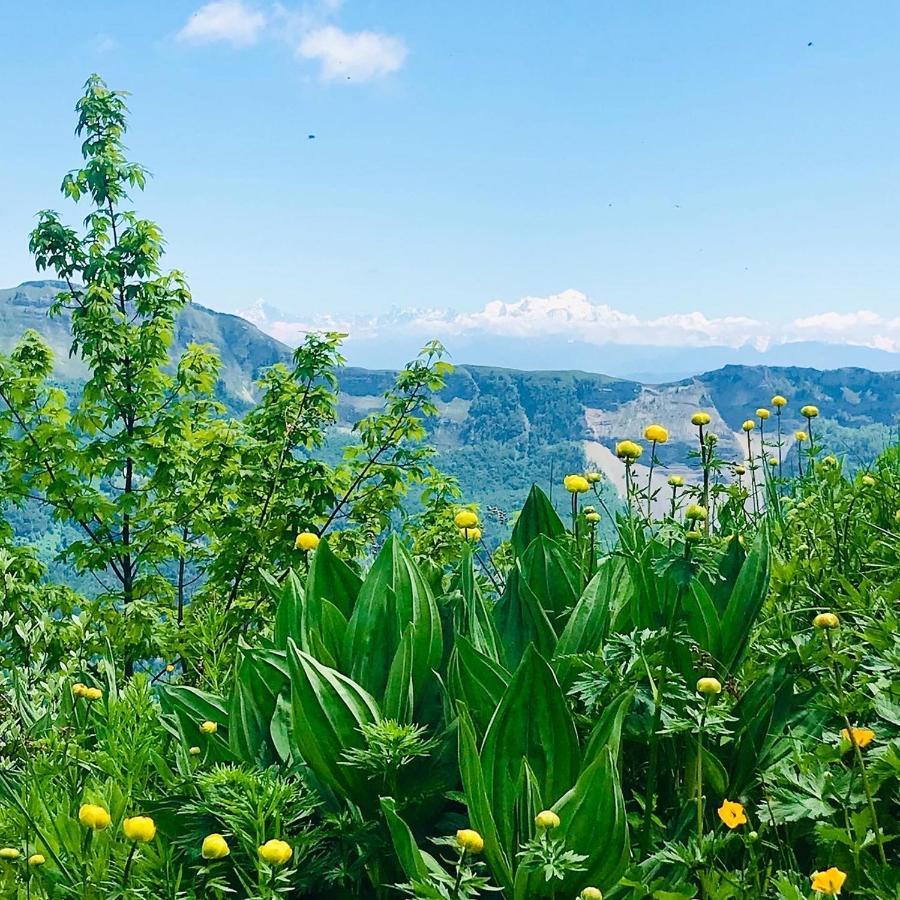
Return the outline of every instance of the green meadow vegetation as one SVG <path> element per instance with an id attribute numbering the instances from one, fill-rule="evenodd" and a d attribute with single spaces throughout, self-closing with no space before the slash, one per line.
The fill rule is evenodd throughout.
<path id="1" fill-rule="evenodd" d="M 440 344 L 431 344 L 388 385 L 381 407 L 358 420 L 339 457 L 325 452 L 337 415 L 341 334 L 310 334 L 289 363 L 266 369 L 257 404 L 237 419 L 217 396 L 218 361 L 210 346 L 192 345 L 170 366 L 173 322 L 191 296 L 181 273 L 164 271 L 162 232 L 129 207 L 147 174 L 125 155 L 126 99 L 92 76 L 76 108 L 84 160 L 63 180 L 63 194 L 80 205 L 81 226 L 43 210 L 29 241 L 37 265 L 67 283 L 55 306 L 71 314 L 72 350 L 89 374 L 73 397 L 52 382 L 52 354 L 40 335 L 29 331 L 0 363 L 0 478 L 7 507 L 37 504 L 75 536 L 60 552 L 93 591 L 50 580 L 36 552 L 7 526 L 0 537 L 0 896 L 14 898 L 487 898 L 564 900 L 897 897 L 900 760 L 900 445 L 885 446 L 871 465 L 850 471 L 828 444 L 819 409 L 800 398 L 772 397 L 744 423 L 748 457 L 738 464 L 721 458 L 705 411 L 693 415 L 695 486 L 674 474 L 662 489 L 634 469 L 637 458 L 662 469 L 667 427 L 643 422 L 616 449 L 628 492 L 614 507 L 600 473 L 559 470 L 557 489 L 570 506 L 563 517 L 536 485 L 500 542 L 491 534 L 486 497 L 468 496 L 436 466 L 427 426 L 450 369 Z M 782 414 L 792 404 L 806 421 L 795 468 L 782 459 Z"/>

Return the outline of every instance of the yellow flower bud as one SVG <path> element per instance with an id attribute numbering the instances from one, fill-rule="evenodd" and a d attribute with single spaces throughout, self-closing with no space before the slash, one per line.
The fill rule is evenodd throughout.
<path id="1" fill-rule="evenodd" d="M 83 697 L 84 693 L 87 688 L 82 682 L 77 682 L 72 685 L 72 692 L 75 697 Z"/>
<path id="2" fill-rule="evenodd" d="M 603 900 L 602 892 L 598 888 L 591 886 L 582 889 L 579 895 L 579 900 Z"/>
<path id="3" fill-rule="evenodd" d="M 600 521 L 601 517 L 599 513 L 594 511 L 587 513 L 585 517 L 588 522 L 594 524 Z"/>
<path id="4" fill-rule="evenodd" d="M 96 831 L 102 830 L 108 827 L 112 821 L 109 813 L 104 807 L 93 804 L 84 804 L 80 807 L 78 816 L 81 824 Z"/>
<path id="5" fill-rule="evenodd" d="M 831 612 L 826 612 L 816 615 L 812 622 L 815 629 L 833 629 L 839 627 L 839 619 L 837 615 Z"/>
<path id="6" fill-rule="evenodd" d="M 122 826 L 123 832 L 129 840 L 139 843 L 146 843 L 152 841 L 156 834 L 156 826 L 152 818 L 145 816 L 137 816 L 129 818 L 124 818 Z"/>
<path id="7" fill-rule="evenodd" d="M 190 755 L 200 755 L 201 751 L 201 748 L 197 746 L 191 746 L 188 751 Z"/>
<path id="8" fill-rule="evenodd" d="M 749 420 L 744 421 L 741 427 L 743 431 L 748 433 L 755 428 L 755 421 L 747 419 Z"/>
<path id="9" fill-rule="evenodd" d="M 713 677 L 703 677 L 698 680 L 696 687 L 698 692 L 704 695 L 718 695 L 722 691 L 722 686 L 719 680 Z"/>
<path id="10" fill-rule="evenodd" d="M 230 849 L 227 842 L 221 834 L 217 833 L 213 833 L 206 836 L 203 840 L 201 847 L 201 854 L 204 859 L 220 859 L 226 857 L 230 854 Z"/>
<path id="11" fill-rule="evenodd" d="M 465 540 L 476 542 L 480 541 L 482 536 L 482 532 L 480 528 L 474 527 L 476 528 L 460 528 L 459 531 L 460 536 Z"/>
<path id="12" fill-rule="evenodd" d="M 602 474 L 599 472 L 593 471 L 585 474 L 585 477 L 590 484 L 594 484 L 602 480 Z"/>
<path id="13" fill-rule="evenodd" d="M 200 728 L 200 732 L 204 734 L 209 735 L 216 734 L 218 729 L 218 723 L 208 720 L 201 723 Z"/>
<path id="14" fill-rule="evenodd" d="M 478 516 L 470 510 L 461 510 L 455 515 L 454 520 L 455 524 L 460 528 L 469 528 L 478 525 Z"/>
<path id="15" fill-rule="evenodd" d="M 746 468 L 741 465 L 735 465 L 733 470 L 736 475 L 741 476 L 746 474 Z"/>
<path id="16" fill-rule="evenodd" d="M 46 860 L 42 854 L 37 853 L 28 857 L 27 862 L 29 866 L 36 867 L 45 864 Z"/>
<path id="17" fill-rule="evenodd" d="M 167 673 L 171 673 L 175 671 L 175 665 L 170 663 L 166 665 L 165 670 Z"/>
<path id="18" fill-rule="evenodd" d="M 808 436 L 807 432 L 800 430 L 794 432 L 795 439 L 799 444 L 808 440 Z"/>
<path id="19" fill-rule="evenodd" d="M 290 860 L 293 852 L 291 846 L 282 840 L 272 839 L 259 847 L 258 852 L 260 858 L 271 865 L 282 865 Z"/>
<path id="20" fill-rule="evenodd" d="M 564 485 L 566 490 L 571 493 L 582 493 L 588 491 L 590 486 L 588 481 L 584 476 L 576 474 L 571 474 L 564 477 Z"/>
<path id="21" fill-rule="evenodd" d="M 708 516 L 707 510 L 701 505 L 694 503 L 689 503 L 686 508 L 684 515 L 686 520 L 693 521 L 705 521 Z"/>
<path id="22" fill-rule="evenodd" d="M 759 408 L 755 411 L 758 418 L 764 421 L 770 417 L 770 411 L 765 408 Z"/>
<path id="23" fill-rule="evenodd" d="M 685 532 L 685 540 L 689 543 L 696 543 L 702 540 L 702 532 L 695 530 L 690 530 Z"/>
<path id="24" fill-rule="evenodd" d="M 99 688 L 91 687 L 86 687 L 82 693 L 83 698 L 92 702 L 102 698 L 102 692 Z"/>
<path id="25" fill-rule="evenodd" d="M 787 405 L 787 400 L 784 396 L 780 395 L 776 395 L 772 397 L 771 402 L 773 406 L 780 410 L 782 408 Z"/>
<path id="26" fill-rule="evenodd" d="M 462 829 L 457 831 L 456 836 L 457 844 L 463 849 L 472 853 L 481 853 L 484 846 L 484 842 L 482 837 L 478 832 L 471 829 Z"/>
<path id="27" fill-rule="evenodd" d="M 816 418 L 819 414 L 818 408 L 814 405 L 804 405 L 800 411 L 802 416 L 808 419 Z"/>
<path id="28" fill-rule="evenodd" d="M 305 552 L 309 552 L 316 549 L 320 542 L 319 536 L 309 531 L 303 531 L 297 535 L 295 542 L 295 549 L 301 550 Z"/>
<path id="29" fill-rule="evenodd" d="M 693 414 L 691 418 L 691 423 L 696 426 L 702 426 L 710 424 L 711 419 L 708 413 L 700 411 Z"/>
<path id="30" fill-rule="evenodd" d="M 774 467 L 778 466 L 778 461 L 775 457 L 770 457 L 768 460 L 768 464 L 770 467 Z"/>
<path id="31" fill-rule="evenodd" d="M 539 829 L 548 830 L 557 828 L 560 824 L 560 820 L 557 814 L 550 810 L 542 810 L 535 818 L 535 824 Z"/>
<path id="32" fill-rule="evenodd" d="M 0 859 L 11 861 L 18 860 L 21 856 L 20 850 L 9 847 L 0 848 Z"/>
<path id="33" fill-rule="evenodd" d="M 876 479 L 869 475 L 864 475 L 861 479 L 861 483 L 867 487 L 874 487 L 876 484 Z"/>
<path id="34" fill-rule="evenodd" d="M 638 444 L 628 439 L 617 444 L 615 450 L 617 457 L 627 462 L 632 462 L 640 457 L 643 452 L 643 448 Z"/>
<path id="35" fill-rule="evenodd" d="M 656 443 L 662 444 L 667 442 L 669 438 L 669 434 L 666 428 L 657 424 L 651 424 L 645 429 L 644 436 L 646 440 Z"/>

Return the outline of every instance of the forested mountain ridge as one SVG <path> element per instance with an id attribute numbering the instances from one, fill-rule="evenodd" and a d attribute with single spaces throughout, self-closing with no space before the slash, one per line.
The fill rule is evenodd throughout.
<path id="1" fill-rule="evenodd" d="M 658 454 L 664 464 L 685 458 L 686 445 L 693 446 L 696 431 L 689 423 L 691 413 L 700 407 L 712 414 L 711 428 L 720 435 L 722 456 L 739 460 L 747 444 L 739 426 L 777 392 L 790 398 L 783 419 L 785 451 L 789 455 L 794 430 L 804 424 L 798 412 L 802 403 L 814 403 L 822 409 L 821 428 L 829 430 L 832 443 L 858 462 L 880 449 L 885 431 L 900 422 L 900 373 L 851 368 L 824 371 L 806 368 L 731 365 L 674 383 L 657 385 L 585 372 L 524 371 L 462 364 L 450 375 L 438 399 L 439 416 L 430 426 L 444 469 L 459 476 L 464 489 L 479 483 L 482 499 L 511 509 L 533 480 L 546 485 L 561 472 L 588 464 L 614 473 L 613 446 L 622 438 L 640 438 L 646 424 L 658 421 L 670 430 L 670 441 Z M 222 361 L 221 394 L 235 412 L 241 413 L 255 397 L 255 382 L 266 367 L 290 357 L 290 349 L 242 318 L 193 304 L 179 314 L 172 355 L 177 355 L 191 342 L 214 344 Z M 80 379 L 84 373 L 78 360 L 69 356 L 70 339 L 66 314 L 52 318 L 47 315 L 54 296 L 65 284 L 49 280 L 28 282 L 0 292 L 0 350 L 7 352 L 27 327 L 39 331 L 54 349 L 57 376 L 63 383 Z M 339 431 L 346 431 L 362 416 L 376 408 L 393 379 L 392 371 L 347 367 L 340 372 Z M 703 350 L 685 350 L 701 359 Z"/>

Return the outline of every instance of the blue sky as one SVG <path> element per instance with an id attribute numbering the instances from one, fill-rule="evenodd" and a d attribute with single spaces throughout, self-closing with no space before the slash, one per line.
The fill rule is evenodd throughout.
<path id="1" fill-rule="evenodd" d="M 447 307 L 474 314 L 490 301 L 549 296 L 570 288 L 643 320 L 676 314 L 747 317 L 780 323 L 816 314 L 843 314 L 847 330 L 857 327 L 856 310 L 867 309 L 881 321 L 898 315 L 898 118 L 900 5 L 895 3 L 797 2 L 516 2 L 325 0 L 304 4 L 226 0 L 215 3 L 89 1 L 6 4 L 0 82 L 4 137 L 0 146 L 0 287 L 34 276 L 25 243 L 36 209 L 66 206 L 57 190 L 62 174 L 78 162 L 72 108 L 84 79 L 93 70 L 132 94 L 131 154 L 155 175 L 137 208 L 161 223 L 169 242 L 168 263 L 186 270 L 197 301 L 224 310 L 244 309 L 261 297 L 297 320 L 382 313 L 392 307 Z"/>

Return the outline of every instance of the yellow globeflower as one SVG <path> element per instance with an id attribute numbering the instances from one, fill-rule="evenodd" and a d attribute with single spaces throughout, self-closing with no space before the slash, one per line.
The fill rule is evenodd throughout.
<path id="1" fill-rule="evenodd" d="M 837 615 L 831 612 L 824 612 L 815 616 L 813 620 L 813 626 L 817 629 L 831 629 L 839 627 L 839 620 Z"/>
<path id="2" fill-rule="evenodd" d="M 549 830 L 559 827 L 560 823 L 560 819 L 557 814 L 550 810 L 542 810 L 535 818 L 535 824 L 539 829 Z"/>
<path id="3" fill-rule="evenodd" d="M 814 405 L 804 405 L 800 411 L 802 416 L 808 419 L 816 418 L 819 414 L 818 408 Z"/>
<path id="4" fill-rule="evenodd" d="M 631 463 L 642 455 L 643 448 L 635 442 L 628 440 L 617 443 L 615 451 L 617 457 Z"/>
<path id="5" fill-rule="evenodd" d="M 585 517 L 587 521 L 593 524 L 598 523 L 601 519 L 600 514 L 595 511 L 587 513 Z"/>
<path id="6" fill-rule="evenodd" d="M 772 405 L 776 407 L 779 410 L 787 405 L 787 400 L 784 396 L 780 395 L 774 395 L 771 400 Z"/>
<path id="7" fill-rule="evenodd" d="M 102 830 L 108 827 L 112 821 L 109 813 L 104 807 L 93 804 L 84 804 L 80 807 L 78 816 L 81 824 L 96 831 Z"/>
<path id="8" fill-rule="evenodd" d="M 808 440 L 808 436 L 807 432 L 800 430 L 795 431 L 794 437 L 799 444 Z"/>
<path id="9" fill-rule="evenodd" d="M 170 663 L 165 666 L 165 670 L 167 673 L 171 673 L 175 671 L 175 665 Z"/>
<path id="10" fill-rule="evenodd" d="M 827 870 L 822 872 L 815 872 L 811 877 L 811 886 L 814 891 L 829 896 L 835 896 L 840 894 L 843 885 L 847 877 L 846 873 L 836 867 L 832 867 Z"/>
<path id="11" fill-rule="evenodd" d="M 474 527 L 476 528 L 460 528 L 459 531 L 460 536 L 465 540 L 477 542 L 481 540 L 482 532 L 480 528 Z"/>
<path id="12" fill-rule="evenodd" d="M 320 542 L 319 536 L 309 531 L 303 531 L 297 535 L 295 542 L 295 549 L 301 550 L 307 552 L 315 550 Z"/>
<path id="13" fill-rule="evenodd" d="M 72 692 L 75 697 L 83 697 L 84 693 L 87 689 L 85 685 L 81 682 L 77 682 L 72 685 Z"/>
<path id="14" fill-rule="evenodd" d="M 743 431 L 748 432 L 752 431 L 755 427 L 755 421 L 747 419 L 749 420 L 744 421 L 741 427 Z"/>
<path id="15" fill-rule="evenodd" d="M 778 466 L 778 461 L 775 457 L 770 457 L 768 460 L 768 464 L 770 467 L 774 467 Z"/>
<path id="16" fill-rule="evenodd" d="M 201 751 L 201 748 L 197 746 L 191 746 L 188 751 L 190 755 L 200 755 Z"/>
<path id="17" fill-rule="evenodd" d="M 598 888 L 591 886 L 582 889 L 579 895 L 579 900 L 603 900 L 602 892 Z"/>
<path id="18" fill-rule="evenodd" d="M 644 436 L 646 440 L 657 443 L 666 443 L 669 438 L 669 434 L 666 428 L 658 424 L 651 424 L 645 429 Z"/>
<path id="19" fill-rule="evenodd" d="M 217 733 L 218 727 L 217 723 L 209 720 L 202 722 L 199 728 L 200 732 L 207 735 L 211 735 Z"/>
<path id="20" fill-rule="evenodd" d="M 673 487 L 680 487 L 684 485 L 684 478 L 679 475 L 671 475 L 667 480 L 668 484 Z"/>
<path id="21" fill-rule="evenodd" d="M 28 857 L 27 862 L 29 866 L 36 867 L 45 864 L 46 860 L 42 854 L 37 853 Z"/>
<path id="22" fill-rule="evenodd" d="M 203 841 L 201 847 L 201 854 L 204 859 L 220 859 L 226 857 L 230 854 L 230 849 L 228 843 L 220 833 L 213 833 L 206 836 Z"/>
<path id="23" fill-rule="evenodd" d="M 102 692 L 99 688 L 91 687 L 86 687 L 81 695 L 87 700 L 92 702 L 102 698 Z"/>
<path id="24" fill-rule="evenodd" d="M 758 418 L 764 421 L 770 417 L 770 411 L 766 408 L 759 408 L 755 411 Z"/>
<path id="25" fill-rule="evenodd" d="M 7 847 L 0 849 L 0 859 L 10 861 L 18 860 L 22 855 L 18 849 Z"/>
<path id="26" fill-rule="evenodd" d="M 469 852 L 475 853 L 479 853 L 483 850 L 484 844 L 483 838 L 478 832 L 471 829 L 462 829 L 457 831 L 456 836 L 457 844 L 463 849 Z"/>
<path id="27" fill-rule="evenodd" d="M 829 455 L 824 457 L 821 461 L 820 465 L 827 468 L 830 467 L 835 467 L 838 465 L 838 461 L 836 457 L 832 455 Z"/>
<path id="28" fill-rule="evenodd" d="M 469 528 L 477 525 L 479 520 L 477 515 L 472 510 L 461 510 L 454 516 L 454 523 L 460 528 Z"/>
<path id="29" fill-rule="evenodd" d="M 734 829 L 747 823 L 746 815 L 742 804 L 725 799 L 717 812 L 722 822 L 730 829 Z"/>
<path id="30" fill-rule="evenodd" d="M 746 473 L 746 468 L 741 465 L 735 465 L 733 470 L 736 475 L 741 476 Z"/>
<path id="31" fill-rule="evenodd" d="M 282 865 L 290 860 L 293 851 L 290 845 L 281 840 L 271 839 L 259 847 L 258 852 L 260 858 L 271 865 Z"/>
<path id="32" fill-rule="evenodd" d="M 598 482 L 602 479 L 602 474 L 599 472 L 593 471 L 585 474 L 585 477 L 590 484 L 594 484 Z"/>
<path id="33" fill-rule="evenodd" d="M 719 680 L 714 677 L 702 677 L 697 682 L 697 691 L 704 695 L 718 695 L 722 691 L 722 686 Z"/>
<path id="34" fill-rule="evenodd" d="M 694 521 L 705 521 L 708 516 L 707 510 L 701 505 L 694 503 L 689 503 L 686 508 L 684 515 L 687 520 Z"/>
<path id="35" fill-rule="evenodd" d="M 564 484 L 566 490 L 571 493 L 583 493 L 589 490 L 590 485 L 588 479 L 582 475 L 574 474 L 565 475 Z"/>
<path id="36" fill-rule="evenodd" d="M 685 540 L 689 543 L 694 543 L 699 542 L 702 538 L 702 532 L 695 530 L 690 530 L 685 532 Z"/>
<path id="37" fill-rule="evenodd" d="M 702 426 L 710 424 L 711 418 L 707 412 L 698 411 L 691 416 L 691 423 L 696 426 Z"/>
<path id="38" fill-rule="evenodd" d="M 852 727 L 849 732 L 847 728 L 841 729 L 841 737 L 849 744 L 854 743 L 862 749 L 873 741 L 875 737 L 875 733 L 872 729 Z M 851 742 L 851 733 L 853 739 Z"/>
<path id="39" fill-rule="evenodd" d="M 136 817 L 124 818 L 122 826 L 123 832 L 128 840 L 140 843 L 146 843 L 152 841 L 156 834 L 156 825 L 152 818 L 145 816 L 134 816 Z"/>
<path id="40" fill-rule="evenodd" d="M 871 487 L 875 486 L 876 482 L 875 478 L 869 475 L 864 475 L 861 479 L 862 484 L 867 487 Z"/>

